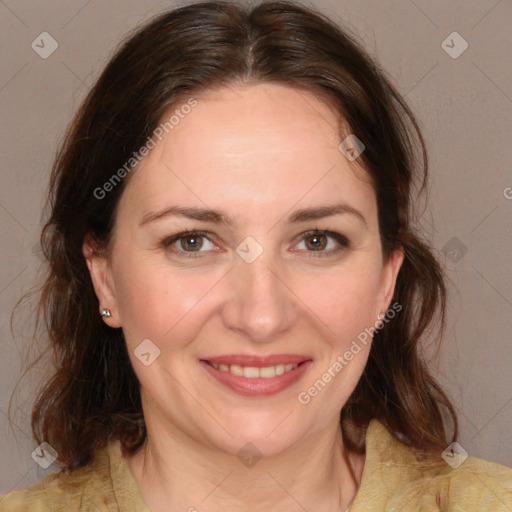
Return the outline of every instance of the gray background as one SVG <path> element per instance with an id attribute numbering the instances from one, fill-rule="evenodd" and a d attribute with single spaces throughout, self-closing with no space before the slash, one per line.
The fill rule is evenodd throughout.
<path id="1" fill-rule="evenodd" d="M 511 316 L 512 302 L 510 262 L 512 195 L 511 38 L 512 2 L 491 0 L 322 0 L 314 3 L 328 15 L 358 33 L 370 53 L 378 58 L 417 115 L 429 148 L 432 178 L 430 203 L 421 221 L 448 271 L 450 295 L 448 324 L 443 347 L 432 364 L 457 406 L 461 424 L 460 443 L 470 455 L 512 466 Z M 170 1 L 110 0 L 51 0 L 44 2 L 20 0 L 0 0 L 0 38 L 3 52 L 0 58 L 1 164 L 0 217 L 1 233 L 0 301 L 2 353 L 0 360 L 0 439 L 1 447 L 0 494 L 29 486 L 57 468 L 41 469 L 30 456 L 35 447 L 30 434 L 28 417 L 34 389 L 49 367 L 43 363 L 19 384 L 14 405 L 14 423 L 10 426 L 6 417 L 9 398 L 25 364 L 38 353 L 28 345 L 32 322 L 28 305 L 15 322 L 15 338 L 10 334 L 9 319 L 14 304 L 42 273 L 41 258 L 37 248 L 43 202 L 52 158 L 70 118 L 122 36 L 152 15 L 176 4 Z M 43 32 L 47 32 L 59 43 L 56 51 L 44 60 L 30 45 Z M 456 30 L 470 46 L 458 58 L 448 55 L 463 48 L 458 40 L 448 36 Z"/>

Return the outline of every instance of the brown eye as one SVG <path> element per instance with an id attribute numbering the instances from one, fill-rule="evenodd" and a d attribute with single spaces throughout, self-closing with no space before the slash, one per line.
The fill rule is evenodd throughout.
<path id="1" fill-rule="evenodd" d="M 203 245 L 203 237 L 200 235 L 189 235 L 180 239 L 180 244 L 182 248 L 186 251 L 198 251 Z"/>
<path id="2" fill-rule="evenodd" d="M 303 245 L 299 250 L 304 252 L 309 256 L 333 256 L 350 247 L 350 242 L 345 236 L 335 232 L 318 230 L 303 233 L 298 246 Z"/>
<path id="3" fill-rule="evenodd" d="M 327 245 L 327 236 L 323 234 L 316 234 L 314 235 L 309 237 L 305 239 L 307 248 L 314 251 L 319 250 L 324 250 Z"/>
<path id="4" fill-rule="evenodd" d="M 207 233 L 192 230 L 178 233 L 161 241 L 161 246 L 178 256 L 183 257 L 197 257 L 204 256 L 204 253 L 210 253 L 216 249 L 215 244 L 210 239 Z"/>

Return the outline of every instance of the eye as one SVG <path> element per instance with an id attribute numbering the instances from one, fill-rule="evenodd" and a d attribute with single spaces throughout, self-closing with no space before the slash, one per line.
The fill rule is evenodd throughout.
<path id="1" fill-rule="evenodd" d="M 165 248 L 181 254 L 186 257 L 196 257 L 195 253 L 200 253 L 215 250 L 215 246 L 212 241 L 208 238 L 207 234 L 199 231 L 191 230 L 192 231 L 181 232 L 163 240 L 161 245 Z"/>
<path id="2" fill-rule="evenodd" d="M 299 250 L 305 250 L 309 253 L 308 256 L 327 256 L 335 254 L 350 246 L 349 240 L 344 236 L 338 233 L 318 229 L 301 234 L 302 238 L 298 245 L 304 244 L 305 248 Z"/>
<path id="3" fill-rule="evenodd" d="M 183 257 L 200 257 L 202 253 L 218 250 L 217 246 L 209 239 L 208 233 L 195 230 L 190 230 L 175 234 L 162 240 L 161 246 Z M 316 229 L 302 234 L 301 239 L 297 245 L 304 244 L 304 248 L 293 249 L 307 252 L 309 256 L 314 257 L 331 256 L 350 246 L 350 242 L 345 236 L 335 232 Z"/>

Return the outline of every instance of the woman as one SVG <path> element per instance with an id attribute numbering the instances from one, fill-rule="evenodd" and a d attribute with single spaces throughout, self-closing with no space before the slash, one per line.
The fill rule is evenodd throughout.
<path id="1" fill-rule="evenodd" d="M 251 511 L 512 510 L 512 470 L 463 455 L 455 441 L 458 422 L 452 405 L 421 359 L 420 343 L 434 330 L 442 331 L 445 302 L 443 275 L 428 246 L 412 226 L 413 186 L 427 183 L 425 146 L 412 113 L 383 73 L 355 42 L 320 14 L 287 2 L 268 2 L 246 9 L 227 2 L 192 4 L 157 17 L 128 39 L 114 56 L 80 108 L 55 163 L 51 183 L 51 215 L 41 237 L 51 267 L 40 302 L 56 355 L 57 371 L 39 396 L 31 419 L 41 458 L 54 454 L 63 471 L 47 477 L 28 490 L 11 492 L 0 503 L 0 510 Z"/>

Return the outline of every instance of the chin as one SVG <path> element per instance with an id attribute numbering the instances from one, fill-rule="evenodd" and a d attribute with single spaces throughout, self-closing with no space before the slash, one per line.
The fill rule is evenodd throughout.
<path id="1" fill-rule="evenodd" d="M 241 418 L 228 422 L 227 432 L 217 430 L 210 442 L 218 449 L 235 456 L 239 457 L 247 451 L 254 451 L 256 455 L 268 457 L 278 456 L 292 447 L 300 437 L 301 429 L 306 436 L 308 429 L 299 427 L 293 424 L 293 419 L 297 418 L 296 414 L 283 413 L 278 416 L 269 413 L 265 414 L 252 412 L 254 413 L 245 415 Z"/>

